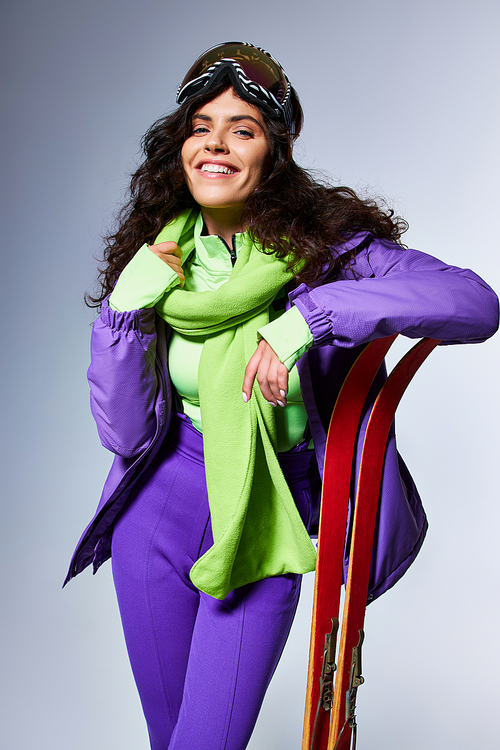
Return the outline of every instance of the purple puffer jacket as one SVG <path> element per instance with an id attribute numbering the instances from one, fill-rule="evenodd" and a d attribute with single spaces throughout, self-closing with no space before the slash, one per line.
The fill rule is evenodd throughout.
<path id="1" fill-rule="evenodd" d="M 365 247 L 337 280 L 312 289 L 302 284 L 290 293 L 288 301 L 298 307 L 313 334 L 314 344 L 298 363 L 301 388 L 320 469 L 323 465 L 327 428 L 338 392 L 362 345 L 372 340 L 399 332 L 411 338 L 429 337 L 441 339 L 446 344 L 484 341 L 498 328 L 498 299 L 490 287 L 472 271 L 449 266 L 431 256 L 359 233 L 342 247 L 346 251 L 362 243 Z M 93 561 L 94 573 L 110 556 L 113 521 L 125 505 L 138 478 L 150 463 L 167 432 L 172 411 L 172 392 L 167 363 L 168 326 L 150 308 L 118 314 L 105 303 L 93 328 L 91 348 L 92 356 L 88 375 L 91 389 L 91 405 L 102 444 L 116 455 L 95 515 L 83 534 L 74 554 L 65 584 Z M 390 588 L 403 575 L 418 553 L 427 529 L 427 520 L 414 483 L 396 448 L 395 435 L 391 432 L 386 454 L 369 587 L 369 602 Z M 361 433 L 365 428 L 373 401 L 368 397 Z M 386 376 L 381 370 L 371 391 L 375 394 Z"/>

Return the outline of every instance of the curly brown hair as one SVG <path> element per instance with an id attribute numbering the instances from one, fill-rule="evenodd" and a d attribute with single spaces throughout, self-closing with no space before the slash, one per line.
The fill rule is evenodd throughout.
<path id="1" fill-rule="evenodd" d="M 330 185 L 316 180 L 310 173 L 295 162 L 292 156 L 292 147 L 302 128 L 303 112 L 297 95 L 292 88 L 292 101 L 294 110 L 295 134 L 291 135 L 282 122 L 261 111 L 270 136 L 271 156 L 269 167 L 257 189 L 247 199 L 241 220 L 254 241 L 258 241 L 265 253 L 274 253 L 278 258 L 292 257 L 291 268 L 297 264 L 296 281 L 314 284 L 326 275 L 333 280 L 343 268 L 351 263 L 357 249 L 342 254 L 342 244 L 358 230 L 367 230 L 379 237 L 398 242 L 408 226 L 404 219 L 394 216 L 393 210 L 378 205 L 374 200 L 362 199 L 350 187 Z M 141 144 L 144 159 L 131 178 L 128 200 L 117 215 L 117 230 L 104 237 L 103 265 L 99 270 L 100 289 L 96 296 L 86 295 L 86 302 L 91 307 L 99 307 L 112 290 L 121 271 L 144 243 L 152 244 L 163 227 L 184 209 L 197 206 L 185 182 L 181 153 L 184 141 L 191 135 L 192 119 L 197 109 L 218 96 L 230 87 L 228 82 L 222 82 L 209 92 L 192 97 L 174 111 L 156 121 L 143 137 Z"/>

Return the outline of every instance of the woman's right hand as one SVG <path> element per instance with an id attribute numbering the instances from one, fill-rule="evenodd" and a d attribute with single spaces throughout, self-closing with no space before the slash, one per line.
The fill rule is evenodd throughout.
<path id="1" fill-rule="evenodd" d="M 182 255 L 182 251 L 178 245 L 174 242 L 162 242 L 154 245 L 150 245 L 149 249 L 170 267 L 175 271 L 179 278 L 181 288 L 183 287 L 185 279 L 181 264 Z"/>

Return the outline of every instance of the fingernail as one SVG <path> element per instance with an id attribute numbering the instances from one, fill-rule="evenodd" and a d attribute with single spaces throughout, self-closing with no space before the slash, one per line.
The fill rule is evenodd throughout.
<path id="1" fill-rule="evenodd" d="M 243 392 L 242 395 L 243 400 L 246 404 L 248 402 L 248 398 L 246 394 L 246 393 Z"/>
<path id="2" fill-rule="evenodd" d="M 286 398 L 286 392 L 284 390 L 280 390 L 280 393 L 283 398 Z"/>
<path id="3" fill-rule="evenodd" d="M 280 406 L 284 408 L 285 407 L 285 403 L 282 402 L 278 400 L 277 402 Z"/>
<path id="4" fill-rule="evenodd" d="M 276 407 L 276 404 L 272 402 L 268 401 L 268 402 L 271 406 Z"/>

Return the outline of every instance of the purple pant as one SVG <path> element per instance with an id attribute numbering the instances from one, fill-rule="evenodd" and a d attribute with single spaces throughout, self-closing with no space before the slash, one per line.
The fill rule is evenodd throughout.
<path id="1" fill-rule="evenodd" d="M 247 746 L 267 688 L 280 657 L 292 623 L 299 597 L 301 575 L 289 574 L 268 579 L 236 589 L 221 602 L 201 592 L 188 579 L 192 564 L 213 544 L 204 471 L 202 437 L 185 417 L 176 419 L 160 452 L 143 477 L 133 500 L 117 521 L 113 532 L 112 553 L 113 573 L 128 652 L 147 722 L 152 750 L 242 750 Z M 309 472 L 314 453 L 302 446 L 280 456 L 280 463 L 305 524 L 310 522 L 311 506 Z M 231 445 L 226 453 L 231 461 Z"/>

